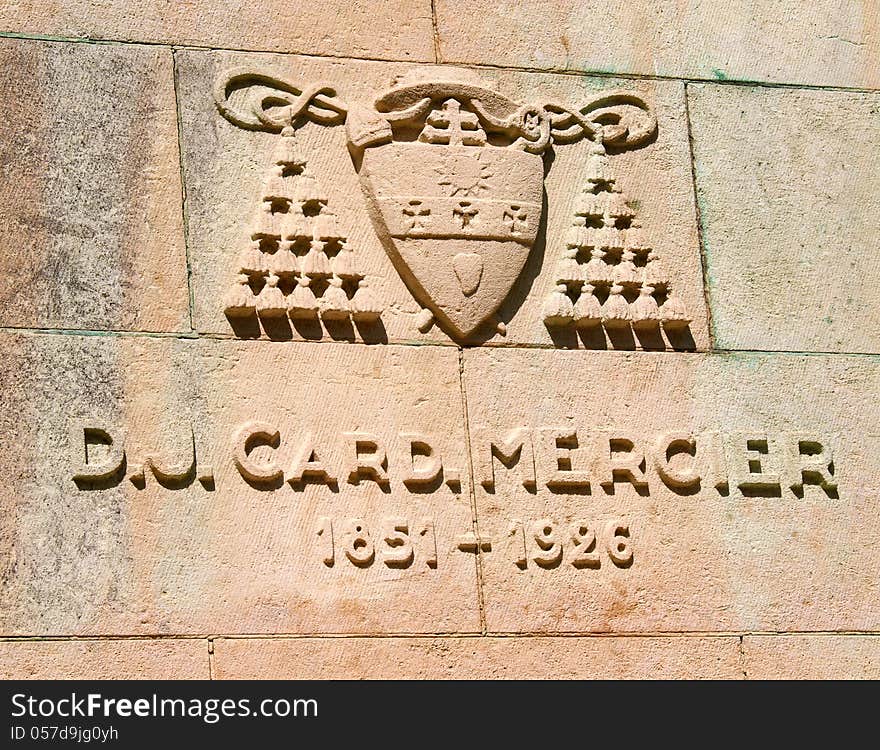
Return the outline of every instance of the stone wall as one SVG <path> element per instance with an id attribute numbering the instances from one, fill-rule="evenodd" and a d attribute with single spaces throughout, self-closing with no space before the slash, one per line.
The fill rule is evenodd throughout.
<path id="1" fill-rule="evenodd" d="M 0 6 L 0 176 L 0 426 L 0 676 L 10 677 L 301 678 L 880 677 L 880 307 L 880 4 L 874 0 L 655 2 L 412 0 L 234 3 L 17 0 Z"/>

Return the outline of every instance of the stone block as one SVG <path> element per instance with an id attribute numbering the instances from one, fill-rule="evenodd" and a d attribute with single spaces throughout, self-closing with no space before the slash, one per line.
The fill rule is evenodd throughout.
<path id="1" fill-rule="evenodd" d="M 455 546 L 459 536 L 473 532 L 457 351 L 442 347 L 375 347 L 179 339 L 109 335 L 4 334 L 0 382 L 4 383 L 0 421 L 4 436 L 0 476 L 5 511 L 0 522 L 0 633 L 8 635 L 127 635 L 172 634 L 473 632 L 479 629 L 475 559 Z"/>
<path id="2" fill-rule="evenodd" d="M 877 217 L 880 213 L 880 94 L 705 85 L 690 85 L 688 91 L 693 130 L 696 179 L 707 270 L 708 290 L 717 347 L 731 349 L 880 353 L 880 315 L 877 300 L 880 272 L 876 251 L 880 238 Z"/>
<path id="3" fill-rule="evenodd" d="M 730 637 L 454 637 L 365 638 L 215 639 L 214 671 L 217 679 L 518 679 L 738 679 L 742 677 L 738 639 Z"/>
<path id="4" fill-rule="evenodd" d="M 31 641 L 21 640 L 0 641 L 0 678 L 7 680 L 33 679 L 38 680 L 129 680 L 133 679 L 156 680 L 209 679 L 208 646 L 204 639 L 116 640 L 98 640 Z"/>
<path id="5" fill-rule="evenodd" d="M 204 0 L 170 3 L 166 0 L 149 0 L 134 6 L 124 0 L 63 0 L 53 3 L 49 13 L 45 4 L 34 0 L 19 0 L 0 7 L 0 30 L 22 34 L 260 50 L 339 56 L 430 61 L 435 58 L 430 0 L 372 0 L 368 3 L 353 3 L 346 0 L 328 0 L 319 4 L 278 0 L 261 3 L 258 9 L 234 1 L 211 2 Z"/>
<path id="6" fill-rule="evenodd" d="M 465 351 L 464 370 L 476 498 L 485 615 L 489 632 L 601 632 L 874 630 L 880 622 L 875 582 L 880 571 L 880 524 L 874 511 L 880 492 L 876 403 L 865 398 L 880 386 L 880 367 L 871 358 L 743 354 L 723 356 L 606 353 L 588 358 L 575 352 L 480 350 Z"/>
<path id="7" fill-rule="evenodd" d="M 748 679 L 831 680 L 880 679 L 880 638 L 876 635 L 781 635 L 745 636 L 743 642 L 746 675 Z"/>
<path id="8" fill-rule="evenodd" d="M 570 348 L 707 349 L 709 344 L 682 84 L 404 65 L 220 52 L 177 52 L 189 241 L 198 331 L 249 338 L 452 343 L 533 344 Z M 353 273 L 365 275 L 381 316 L 366 326 L 355 320 L 289 319 L 284 310 L 302 291 L 296 278 L 308 276 L 322 307 L 330 293 L 338 241 L 312 243 L 326 212 L 332 212 L 333 237 L 346 239 Z M 643 281 L 649 276 L 657 303 L 673 297 L 681 301 L 690 324 L 663 332 L 658 321 L 634 331 L 627 319 L 612 329 L 557 320 L 549 325 L 557 284 L 564 279 L 570 300 L 595 297 L 596 308 L 612 296 L 619 276 L 623 311 L 634 307 Z M 232 318 L 223 311 L 248 305 L 263 304 L 266 311 Z M 300 111 L 291 130 L 279 134 L 293 109 Z M 352 305 L 355 280 L 341 279 Z M 432 102 L 428 108 L 405 111 L 426 97 Z M 566 259 L 570 242 L 578 247 L 576 258 Z M 587 279 L 596 282 L 593 294 L 583 291 Z M 534 130 L 517 131 L 519 118 Z"/>
<path id="9" fill-rule="evenodd" d="M 0 146 L 0 326 L 155 331 L 190 331 L 189 308 L 172 57 L 170 50 L 150 47 L 70 44 L 0 39 L 0 60 L 6 73 L 0 83 L 0 112 L 7 134 Z"/>
<path id="10" fill-rule="evenodd" d="M 876 61 L 880 53 L 879 10 L 876 1 L 822 0 L 812 5 L 808 14 L 798 0 L 768 4 L 758 0 L 733 0 L 727 3 L 631 2 L 624 0 L 600 3 L 577 0 L 532 0 L 511 6 L 487 0 L 436 0 L 440 60 L 545 69 L 635 74 L 716 80 L 736 80 L 867 88 L 880 86 Z"/>

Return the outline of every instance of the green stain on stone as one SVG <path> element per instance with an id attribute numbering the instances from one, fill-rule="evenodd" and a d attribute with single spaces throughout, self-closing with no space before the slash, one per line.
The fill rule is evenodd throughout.
<path id="1" fill-rule="evenodd" d="M 713 67 L 712 71 L 717 80 L 721 80 L 722 81 L 727 80 L 727 75 L 721 70 Z"/>

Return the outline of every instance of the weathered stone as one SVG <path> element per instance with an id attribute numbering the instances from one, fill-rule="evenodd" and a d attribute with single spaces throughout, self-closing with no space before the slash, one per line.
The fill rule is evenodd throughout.
<path id="1" fill-rule="evenodd" d="M 743 643 L 746 677 L 750 679 L 796 679 L 803 680 L 880 679 L 880 638 L 875 635 L 780 635 L 767 636 L 744 636 Z"/>
<path id="2" fill-rule="evenodd" d="M 486 623 L 490 632 L 613 632 L 877 629 L 880 619 L 876 582 L 880 568 L 880 526 L 875 509 L 880 493 L 876 404 L 863 398 L 880 387 L 880 365 L 869 358 L 774 355 L 674 355 L 609 353 L 586 358 L 576 352 L 466 350 L 464 368 L 481 552 Z"/>
<path id="3" fill-rule="evenodd" d="M 0 470 L 6 508 L 0 528 L 0 632 L 7 634 L 369 633 L 475 631 L 479 629 L 475 560 L 455 547 L 458 536 L 473 532 L 457 351 L 442 347 L 409 348 L 171 339 L 113 335 L 95 336 L 4 334 L 0 382 L 4 382 L 0 423 L 5 438 Z"/>
<path id="4" fill-rule="evenodd" d="M 159 680 L 204 679 L 210 678 L 207 641 L 198 639 L 124 640 L 103 640 L 80 641 L 0 641 L 0 679 L 9 680 L 32 679 L 43 680 L 110 679 L 124 680 L 139 679 Z"/>
<path id="5" fill-rule="evenodd" d="M 563 347 L 703 349 L 708 345 L 682 84 L 450 69 L 214 52 L 179 52 L 178 57 L 188 215 L 197 329 L 246 337 L 402 341 L 529 343 Z M 561 281 L 573 298 L 589 296 L 584 282 L 596 281 L 598 306 L 620 282 L 618 306 L 633 307 L 642 286 L 662 303 L 612 328 L 619 315 L 602 309 L 597 327 L 585 328 L 581 317 L 567 321 L 546 314 L 545 300 Z M 359 273 L 368 277 L 373 321 L 349 321 L 335 276 L 351 296 Z M 351 280 L 338 273 L 328 247 L 343 241 Z M 589 244 L 608 249 L 592 253 L 602 279 L 588 273 Z M 542 172 L 547 208 L 542 206 Z"/>
<path id="6" fill-rule="evenodd" d="M 707 268 L 708 290 L 717 345 L 732 349 L 864 352 L 880 352 L 880 318 L 877 301 L 880 272 L 875 253 L 880 239 L 880 163 L 875 156 L 880 148 L 880 94 L 794 90 L 706 85 L 689 86 L 690 111 L 693 122 L 695 167 Z"/>
<path id="7" fill-rule="evenodd" d="M 822 0 L 811 5 L 808 14 L 799 0 L 768 4 L 758 0 L 735 0 L 726 3 L 632 2 L 625 0 L 590 4 L 579 0 L 534 0 L 511 7 L 488 0 L 436 0 L 440 60 L 444 62 L 481 63 L 519 67 L 624 73 L 718 80 L 740 80 L 832 86 L 877 87 L 880 81 L 876 60 L 880 57 L 880 27 L 875 0 Z"/>
<path id="8" fill-rule="evenodd" d="M 730 637 L 446 637 L 440 638 L 215 639 L 214 672 L 218 679 L 645 679 L 738 679 L 742 677 L 738 639 Z"/>
<path id="9" fill-rule="evenodd" d="M 170 4 L 165 0 L 152 0 L 134 5 L 124 0 L 61 0 L 52 3 L 51 9 L 36 0 L 19 0 L 0 6 L 0 30 L 26 34 L 262 50 L 329 55 L 347 55 L 371 58 L 428 61 L 435 59 L 430 0 L 373 0 L 369 3 L 353 3 L 348 0 L 326 0 L 319 4 L 273 0 L 261 3 L 258 9 L 237 2 L 198 0 Z"/>
<path id="10" fill-rule="evenodd" d="M 4 218 L 0 224 L 0 326 L 155 331 L 189 331 L 189 307 L 171 51 L 166 49 L 63 44 L 6 39 L 0 41 L 0 59 L 5 74 L 0 82 L 0 113 L 6 134 L 0 145 L 0 201 Z"/>

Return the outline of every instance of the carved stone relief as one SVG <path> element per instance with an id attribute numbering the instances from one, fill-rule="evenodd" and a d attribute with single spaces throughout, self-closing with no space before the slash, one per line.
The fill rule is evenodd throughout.
<path id="1" fill-rule="evenodd" d="M 435 70 L 379 92 L 371 104 L 342 98 L 336 87 L 241 68 L 220 73 L 213 94 L 220 115 L 240 128 L 277 134 L 277 146 L 259 197 L 257 211 L 228 284 L 224 310 L 234 330 L 261 328 L 272 338 L 273 320 L 288 318 L 297 327 L 309 320 L 329 326 L 350 318 L 362 332 L 383 325 L 382 310 L 396 301 L 381 298 L 367 283 L 358 265 L 359 252 L 348 240 L 352 228 L 338 226 L 330 199 L 320 186 L 325 177 L 309 169 L 310 155 L 298 148 L 296 131 L 309 123 L 332 128 L 344 125 L 351 166 L 358 176 L 363 195 L 346 198 L 364 202 L 378 240 L 421 312 L 413 318 L 407 335 L 414 340 L 435 326 L 457 343 L 477 343 L 506 334 L 507 319 L 522 302 L 522 294 L 511 295 L 529 262 L 551 261 L 554 284 L 539 304 L 536 337 L 566 347 L 561 330 L 605 329 L 612 338 L 622 330 L 652 335 L 662 349 L 661 324 L 673 348 L 693 348 L 688 307 L 673 291 L 669 274 L 612 170 L 618 154 L 650 147 L 657 136 L 657 116 L 646 98 L 631 91 L 601 91 L 575 101 L 536 99 L 521 104 L 462 71 Z M 590 143 L 576 189 L 574 218 L 561 246 L 547 245 L 545 177 L 552 171 L 557 149 L 582 141 Z"/>

